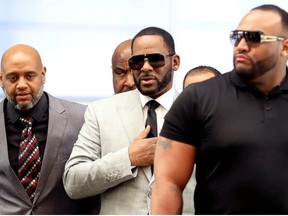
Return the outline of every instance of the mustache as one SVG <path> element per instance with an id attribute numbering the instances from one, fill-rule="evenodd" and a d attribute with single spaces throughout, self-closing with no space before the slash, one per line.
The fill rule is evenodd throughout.
<path id="1" fill-rule="evenodd" d="M 139 76 L 139 81 L 144 80 L 153 79 L 157 79 L 154 75 L 148 74 L 145 73 L 145 74 Z"/>
<path id="2" fill-rule="evenodd" d="M 30 92 L 24 91 L 26 92 L 16 92 L 14 96 L 19 96 L 28 95 L 32 95 L 32 93 Z"/>

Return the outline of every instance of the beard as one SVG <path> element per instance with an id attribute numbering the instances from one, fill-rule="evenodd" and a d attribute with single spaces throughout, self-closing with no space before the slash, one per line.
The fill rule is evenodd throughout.
<path id="1" fill-rule="evenodd" d="M 2 87 L 3 91 L 5 95 L 5 96 L 10 103 L 14 105 L 14 107 L 20 111 L 21 112 L 25 112 L 31 109 L 38 103 L 44 92 L 44 82 L 42 82 L 40 86 L 39 90 L 36 96 L 34 98 L 34 95 L 32 101 L 28 104 L 27 105 L 23 105 L 17 104 L 17 103 L 14 97 L 9 96 L 7 93 L 4 84 Z"/>
<path id="2" fill-rule="evenodd" d="M 235 59 L 233 59 L 233 65 L 236 72 L 241 78 L 247 81 L 251 81 L 265 74 L 276 66 L 277 62 L 277 58 L 274 56 L 269 56 L 269 57 L 257 62 L 257 63 L 253 61 L 253 59 L 249 58 L 251 57 L 246 55 L 247 59 L 248 57 L 252 65 L 249 67 L 245 67 L 237 66 L 235 62 Z"/>
<path id="3" fill-rule="evenodd" d="M 141 87 L 141 81 L 140 79 L 136 80 L 135 75 L 133 75 L 134 81 L 137 88 L 141 93 L 141 94 L 152 97 L 155 95 L 157 95 L 161 92 L 164 92 L 166 88 L 172 80 L 173 74 L 173 70 L 169 70 L 165 75 L 162 80 L 160 80 L 153 76 L 153 78 L 155 78 L 157 83 L 157 87 L 152 89 L 145 89 Z M 151 77 L 151 75 L 150 74 L 146 74 L 141 77 Z"/>

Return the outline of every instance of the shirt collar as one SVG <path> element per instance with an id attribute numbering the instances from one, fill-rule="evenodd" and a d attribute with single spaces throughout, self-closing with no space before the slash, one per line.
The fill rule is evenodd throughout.
<path id="1" fill-rule="evenodd" d="M 288 91 L 288 76 L 287 78 L 288 72 L 288 67 L 286 67 L 286 76 L 284 80 L 280 86 L 281 86 L 281 90 Z"/>
<path id="2" fill-rule="evenodd" d="M 231 79 L 234 84 L 235 85 L 240 88 L 245 89 L 249 89 L 254 88 L 255 87 L 247 85 L 247 83 L 241 79 L 241 77 L 237 74 L 235 70 L 233 70 L 231 74 Z M 271 93 L 275 93 L 275 91 L 279 93 L 282 92 L 286 92 L 287 94 L 288 88 L 288 76 L 287 78 L 288 71 L 288 67 L 286 67 L 286 75 L 283 81 L 280 85 L 275 87 L 276 88 L 272 90 Z M 259 93 L 259 90 L 258 91 Z"/>
<path id="3" fill-rule="evenodd" d="M 26 114 L 31 115 L 32 118 L 37 121 L 40 122 L 43 120 L 45 112 L 48 110 L 48 98 L 45 92 L 43 94 L 38 102 L 34 107 L 34 108 Z M 6 99 L 4 100 L 8 101 L 6 103 L 6 112 L 7 120 L 11 122 L 11 123 L 15 123 L 20 117 L 21 116 L 21 112 L 17 109 L 15 109 L 14 105 L 11 103 Z"/>
<path id="4" fill-rule="evenodd" d="M 176 90 L 173 88 L 171 88 L 171 89 L 159 97 L 155 99 L 161 106 L 167 110 L 169 110 L 173 103 L 176 96 Z M 140 98 L 141 104 L 143 109 L 144 107 L 148 101 L 153 100 L 153 98 L 146 96 L 142 94 L 138 91 L 140 96 Z"/>

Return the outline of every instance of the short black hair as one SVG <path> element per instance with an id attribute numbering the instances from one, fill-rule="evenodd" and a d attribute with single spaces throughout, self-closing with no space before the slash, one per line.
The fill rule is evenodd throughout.
<path id="1" fill-rule="evenodd" d="M 133 47 L 135 39 L 142 36 L 147 35 L 157 35 L 162 37 L 164 42 L 167 47 L 169 54 L 175 54 L 175 47 L 174 40 L 171 34 L 165 30 L 158 27 L 154 27 L 152 26 L 143 29 L 135 35 L 132 41 L 131 48 L 133 53 Z"/>

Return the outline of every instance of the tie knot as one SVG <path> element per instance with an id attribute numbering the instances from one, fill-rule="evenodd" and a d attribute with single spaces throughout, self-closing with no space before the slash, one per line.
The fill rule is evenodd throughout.
<path id="1" fill-rule="evenodd" d="M 151 100 L 147 102 L 147 104 L 148 108 L 154 110 L 161 105 L 156 101 L 154 100 Z"/>
<path id="2" fill-rule="evenodd" d="M 26 125 L 32 126 L 33 118 L 31 117 L 20 117 L 20 120 L 23 125 L 28 126 Z"/>

